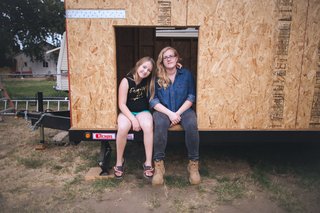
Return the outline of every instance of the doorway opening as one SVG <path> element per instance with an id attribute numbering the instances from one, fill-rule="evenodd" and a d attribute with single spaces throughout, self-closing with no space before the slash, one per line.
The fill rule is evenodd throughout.
<path id="1" fill-rule="evenodd" d="M 172 46 L 178 51 L 182 60 L 181 64 L 192 72 L 197 85 L 197 67 L 198 45 L 198 27 L 126 27 L 118 26 L 120 27 L 115 27 L 116 42 L 117 86 L 118 86 L 120 82 L 125 76 L 134 66 L 139 59 L 145 56 L 151 56 L 156 62 L 160 51 L 167 46 Z"/>

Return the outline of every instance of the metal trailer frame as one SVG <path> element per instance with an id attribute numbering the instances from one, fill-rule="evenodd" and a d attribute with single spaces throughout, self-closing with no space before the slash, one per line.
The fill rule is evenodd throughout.
<path id="1" fill-rule="evenodd" d="M 38 104 L 38 112 L 20 111 L 16 113 L 17 117 L 22 117 L 26 119 L 26 120 L 30 120 L 32 125 L 32 129 L 35 130 L 39 128 L 40 132 L 40 144 L 44 144 L 45 140 L 44 133 L 44 128 L 48 128 L 62 130 L 69 131 L 70 127 L 70 111 L 52 111 L 54 112 L 47 111 L 43 111 L 43 96 L 42 92 L 37 93 Z M 102 170 L 100 174 L 102 176 L 109 175 L 111 152 L 112 150 L 109 141 L 100 141 L 101 143 L 100 150 L 100 154 L 99 158 L 98 163 Z M 82 139 L 78 140 L 74 140 L 69 135 L 69 140 L 72 145 L 76 145 L 80 143 Z"/>

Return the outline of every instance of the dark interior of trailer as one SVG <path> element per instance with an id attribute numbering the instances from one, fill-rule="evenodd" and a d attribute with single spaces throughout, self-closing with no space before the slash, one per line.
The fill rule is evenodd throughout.
<path id="1" fill-rule="evenodd" d="M 139 59 L 145 56 L 150 56 L 156 61 L 159 53 L 161 49 L 167 46 L 171 46 L 177 49 L 182 59 L 181 64 L 186 68 L 193 72 L 196 83 L 197 69 L 198 41 L 198 28 L 194 27 L 183 28 L 163 27 L 115 27 L 116 41 L 116 50 L 117 72 L 117 86 L 122 78 L 126 75 Z"/>

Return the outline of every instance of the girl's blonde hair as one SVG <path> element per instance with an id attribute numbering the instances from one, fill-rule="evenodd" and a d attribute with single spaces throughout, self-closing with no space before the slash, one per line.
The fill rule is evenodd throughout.
<path id="1" fill-rule="evenodd" d="M 146 78 L 147 82 L 147 91 L 150 90 L 150 82 L 154 75 L 155 75 L 155 71 L 156 65 L 155 67 L 155 62 L 151 57 L 147 56 L 146 56 L 137 61 L 135 65 L 130 71 L 127 75 L 128 76 L 132 75 L 134 79 L 133 80 L 137 79 L 138 75 L 137 71 L 140 66 L 144 63 L 146 62 L 150 62 L 152 65 L 152 67 L 151 74 Z"/>
<path id="2" fill-rule="evenodd" d="M 172 47 L 168 46 L 168 47 L 163 48 L 160 52 L 158 56 L 157 63 L 156 62 L 157 66 L 156 73 L 152 78 L 151 82 L 150 83 L 150 100 L 153 99 L 154 95 L 155 83 L 159 84 L 159 86 L 164 88 L 165 89 L 170 85 L 171 81 L 168 76 L 165 68 L 163 62 L 163 55 L 166 51 L 171 50 L 174 52 L 174 56 L 178 58 L 178 63 L 180 59 L 180 57 L 176 49 Z"/>

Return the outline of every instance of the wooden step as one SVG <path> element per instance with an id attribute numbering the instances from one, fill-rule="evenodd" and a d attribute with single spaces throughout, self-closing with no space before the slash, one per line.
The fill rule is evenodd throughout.
<path id="1" fill-rule="evenodd" d="M 178 125 L 175 125 L 169 128 L 169 131 L 183 131 L 183 129 L 181 125 L 180 124 L 176 124 Z"/>
<path id="2" fill-rule="evenodd" d="M 110 170 L 110 175 L 104 176 L 100 176 L 101 171 L 102 171 L 100 167 L 92 167 L 94 168 L 90 168 L 90 169 L 85 176 L 85 180 L 88 181 L 94 180 L 105 179 L 114 178 L 113 170 Z"/>

